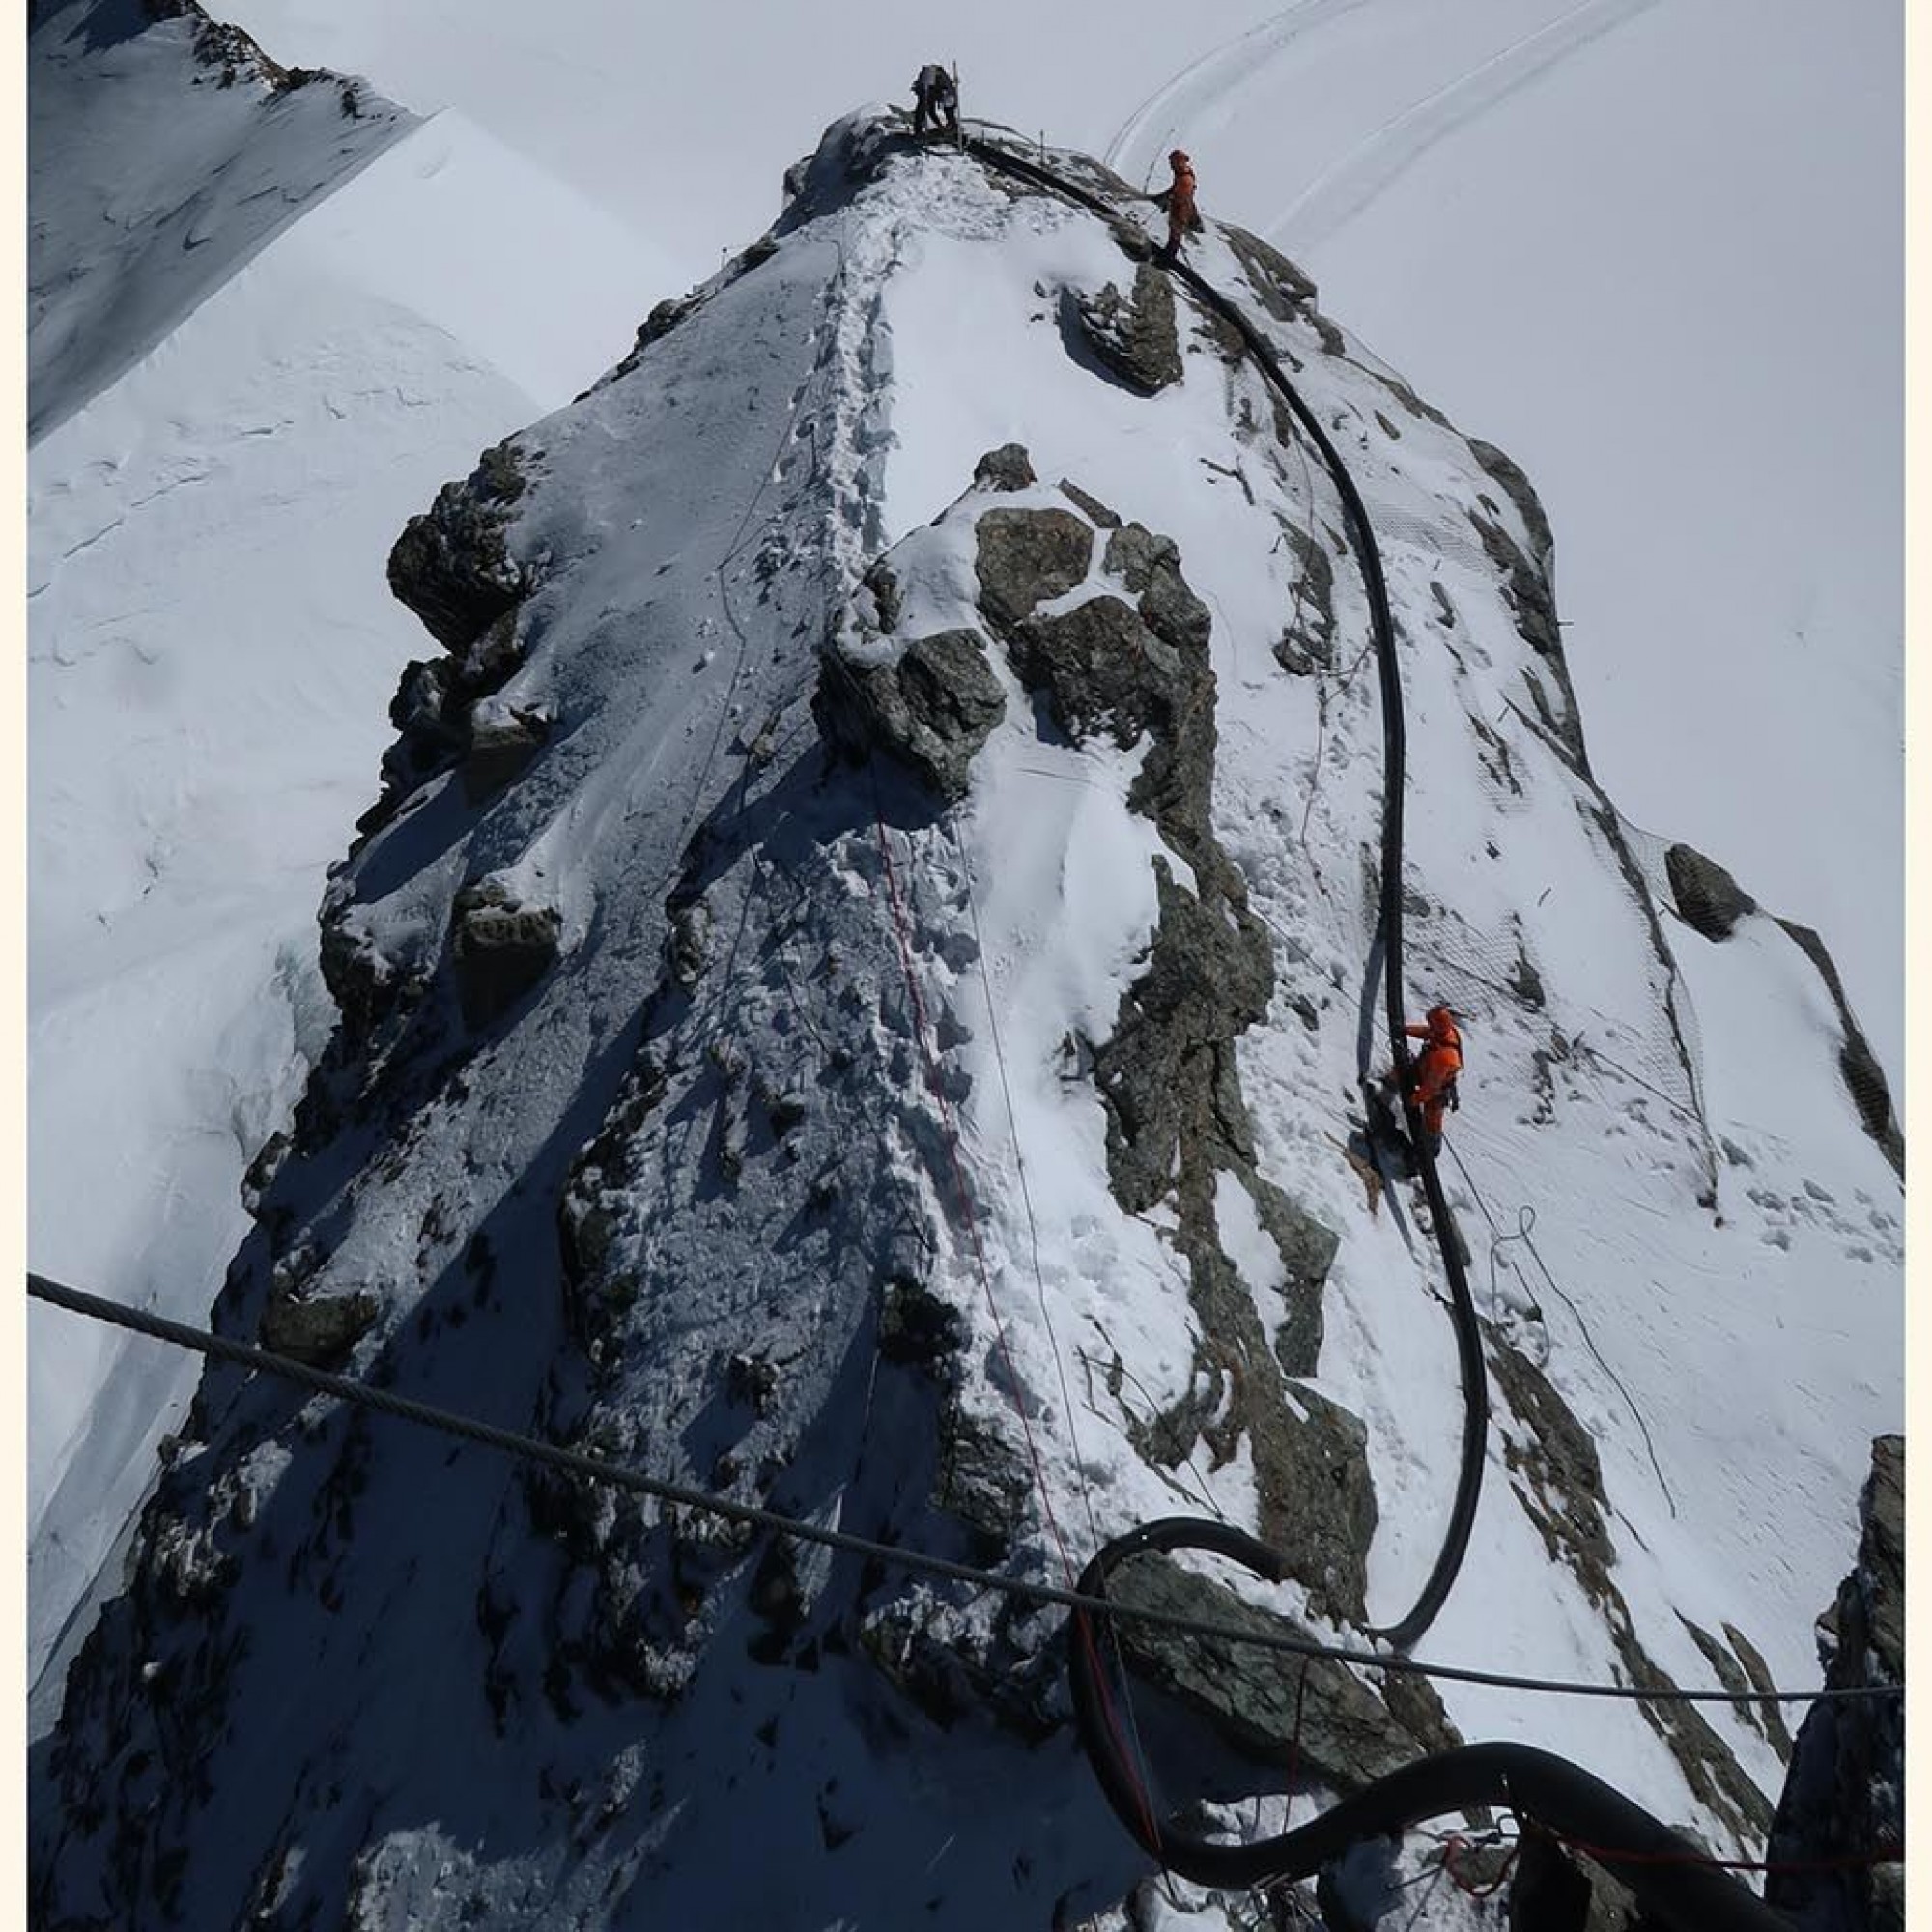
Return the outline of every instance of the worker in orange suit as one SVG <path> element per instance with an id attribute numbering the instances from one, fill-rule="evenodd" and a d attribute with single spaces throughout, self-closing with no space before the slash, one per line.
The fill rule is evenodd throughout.
<path id="1" fill-rule="evenodd" d="M 1183 234 L 1200 232 L 1203 226 L 1196 204 L 1196 179 L 1190 158 L 1185 152 L 1176 148 L 1168 156 L 1174 177 L 1168 188 L 1149 198 L 1167 211 L 1170 229 L 1165 252 L 1170 260 L 1177 258 Z"/>
<path id="2" fill-rule="evenodd" d="M 1429 1009 L 1422 1024 L 1406 1023 L 1404 1035 L 1425 1042 L 1410 1071 L 1409 1099 L 1419 1112 L 1432 1157 L 1440 1153 L 1443 1119 L 1446 1111 L 1460 1106 L 1456 1081 L 1463 1067 L 1462 1042 L 1454 1012 L 1439 1003 Z"/>

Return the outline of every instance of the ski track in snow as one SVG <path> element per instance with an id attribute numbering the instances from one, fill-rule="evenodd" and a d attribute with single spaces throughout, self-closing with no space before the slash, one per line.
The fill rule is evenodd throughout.
<path id="1" fill-rule="evenodd" d="M 1223 103 L 1300 38 L 1340 15 L 1369 4 L 1373 0 L 1300 0 L 1276 17 L 1202 55 L 1161 86 L 1123 122 L 1106 145 L 1102 156 L 1108 166 L 1129 174 L 1144 133 L 1158 123 L 1161 130 L 1148 145 L 1142 182 L 1167 152 L 1166 144 L 1184 128 L 1190 130 L 1206 118 L 1208 110 Z M 1239 69 L 1237 76 L 1228 78 L 1230 69 Z"/>
<path id="2" fill-rule="evenodd" d="M 1657 5 L 1657 0 L 1584 0 L 1570 13 L 1527 35 L 1377 128 L 1302 189 L 1261 232 L 1292 252 L 1316 247 L 1367 208 L 1379 194 L 1420 161 L 1435 145 L 1525 89 L 1594 42 Z"/>

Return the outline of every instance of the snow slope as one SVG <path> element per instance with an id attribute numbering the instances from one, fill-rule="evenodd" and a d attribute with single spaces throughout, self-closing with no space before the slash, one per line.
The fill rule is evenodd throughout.
<path id="1" fill-rule="evenodd" d="M 123 374 L 264 244 L 404 133 L 415 118 L 353 83 L 323 75 L 307 86 L 277 85 L 283 72 L 244 40 L 211 41 L 210 23 L 191 13 L 156 21 L 141 4 L 70 0 L 30 9 L 29 167 L 34 180 L 28 320 L 31 437 L 41 436 Z M 156 111 L 165 98 L 176 111 Z"/>
<path id="2" fill-rule="evenodd" d="M 351 125 L 321 82 L 262 108 L 247 88 L 192 87 L 173 21 L 98 54 L 99 73 L 70 69 L 83 10 L 67 9 L 31 41 L 36 216 L 81 268 L 74 308 L 43 316 L 33 340 L 61 335 L 45 378 L 63 401 L 29 458 L 30 1255 L 37 1267 L 193 1318 L 204 1312 L 242 1232 L 242 1170 L 285 1115 L 333 1018 L 314 970 L 314 918 L 325 867 L 340 851 L 387 736 L 383 708 L 416 638 L 382 577 L 388 540 L 433 484 L 508 428 L 585 384 L 624 344 L 603 323 L 658 272 L 646 248 L 458 115 L 395 123 L 376 156 L 324 195 L 308 150 L 260 132 L 241 152 L 257 194 L 231 208 L 239 161 L 204 192 L 209 140 L 241 106 L 270 129 L 311 95 L 345 128 L 381 123 L 383 102 Z M 150 1477 L 154 1446 L 190 1385 L 185 1367 L 33 1311 L 30 1334 L 31 1662 L 38 1664 Z M 116 253 L 82 252 L 103 195 L 119 198 Z M 130 151 L 126 128 L 175 130 L 166 150 Z M 185 256 L 173 235 L 188 219 L 207 244 Z M 260 231 L 262 202 L 282 208 L 279 228 Z M 127 122 L 102 128 L 98 97 Z"/>
<path id="3" fill-rule="evenodd" d="M 1258 1429 L 1145 1462 L 1150 1416 L 1333 1402 L 1360 1416 L 1378 1517 L 1366 1560 L 1369 1617 L 1407 1601 L 1439 1537 L 1460 1417 L 1453 1346 L 1406 1200 L 1374 1200 L 1343 1154 L 1354 1108 L 1382 768 L 1365 611 L 1332 485 L 1184 303 L 1182 382 L 1149 400 L 1104 379 L 1068 339 L 1062 295 L 1128 273 L 1105 226 L 1048 198 L 1005 192 L 954 153 L 869 153 L 867 116 L 831 130 L 790 216 L 613 381 L 518 437 L 470 489 L 500 525 L 520 599 L 449 660 L 487 690 L 473 722 L 543 721 L 520 777 L 492 786 L 446 761 L 402 786 L 329 890 L 332 973 L 351 1018 L 317 1074 L 216 1313 L 238 1334 L 295 1302 L 367 1317 L 351 1362 L 409 1394 L 869 1534 L 979 1552 L 1037 1577 L 1194 1492 L 1245 1524 L 1283 1505 Z M 161 1907 L 188 1923 L 800 1924 L 1122 1922 L 1142 1869 L 1067 1744 L 1048 1619 L 716 1532 L 220 1372 L 210 1374 L 143 1524 L 140 1556 L 35 1760 L 33 1895 L 47 1914 L 118 1916 L 161 1870 Z M 1720 947 L 1684 928 L 1579 762 L 1568 695 L 1524 636 L 1493 545 L 1534 546 L 1519 491 L 1345 332 L 1258 286 L 1218 232 L 1195 258 L 1279 342 L 1367 497 L 1398 613 L 1409 736 L 1408 959 L 1416 987 L 1454 979 L 1471 1053 L 1450 1186 L 1475 1256 L 1499 1379 L 1483 1509 L 1434 1655 L 1605 1679 L 1641 1654 L 1685 1684 L 1711 1672 L 1688 1627 L 1742 1629 L 1780 1679 L 1810 1680 L 1810 1620 L 1844 1568 L 1866 1437 L 1899 1420 L 1899 1187 L 1838 1081 L 1836 1016 L 1799 949 L 1756 916 Z M 973 623 L 980 520 L 996 509 L 1094 517 L 1092 498 L 1170 536 L 1212 621 L 1212 826 L 1240 892 L 1136 806 L 1151 745 L 1059 728 L 997 642 L 985 654 L 1005 709 L 951 812 L 893 768 L 828 759 L 811 705 L 828 635 L 872 653 L 858 580 L 887 546 L 905 592 L 900 638 Z M 1274 996 L 1231 1050 L 1253 1148 L 1218 1172 L 1212 1230 L 1263 1341 L 1235 1374 L 1190 1280 L 1179 1192 L 1127 1211 L 1094 1058 L 1120 1032 L 1173 892 L 1264 946 Z M 1736 1792 L 1698 1788 L 1643 1716 L 1444 1687 L 1458 1726 L 1562 1749 L 1721 1846 L 1756 1842 Z M 1284 1372 L 1286 1292 L 1257 1220 L 1264 1182 L 1336 1233 L 1318 1365 Z M 555 966 L 488 1017 L 458 993 L 493 918 L 483 887 L 555 933 Z M 1602 1462 L 1588 1498 L 1542 1487 L 1565 1413 Z M 1547 1525 L 1600 1511 L 1618 1612 Z M 1712 1729 L 1762 1791 L 1781 1775 L 1768 1738 L 1724 1713 Z M 1334 618 L 1327 662 L 1294 671 L 1276 647 L 1314 601 Z M 1024 441 L 1038 482 L 967 490 L 978 457 Z M 1056 613 L 1123 591 L 1099 541 Z M 1188 1895 L 1173 1916 L 1225 1928 L 1233 1907 Z M 1278 1800 L 1230 1819 L 1242 1833 L 1279 1825 Z"/>

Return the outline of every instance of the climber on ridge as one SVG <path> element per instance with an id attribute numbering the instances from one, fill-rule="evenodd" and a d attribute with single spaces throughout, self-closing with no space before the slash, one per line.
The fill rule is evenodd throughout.
<path id="1" fill-rule="evenodd" d="M 1425 1041 L 1411 1071 L 1408 1097 L 1419 1113 L 1432 1158 L 1440 1152 L 1444 1113 L 1460 1106 L 1456 1080 L 1463 1066 L 1462 1041 L 1455 1014 L 1446 1005 L 1437 1004 L 1429 1009 L 1423 1024 L 1406 1023 L 1404 1035 Z"/>
<path id="2" fill-rule="evenodd" d="M 936 129 L 955 133 L 958 129 L 958 103 L 956 84 L 944 67 L 934 62 L 923 66 L 914 82 L 915 109 L 913 131 L 915 138 L 923 137 L 929 123 Z"/>
<path id="3" fill-rule="evenodd" d="M 1173 179 L 1168 188 L 1147 198 L 1167 211 L 1169 225 L 1168 238 L 1164 252 L 1170 262 L 1178 258 L 1183 233 L 1202 233 L 1203 224 L 1196 204 L 1196 179 L 1190 158 L 1185 152 L 1177 148 L 1168 156 L 1173 172 Z"/>

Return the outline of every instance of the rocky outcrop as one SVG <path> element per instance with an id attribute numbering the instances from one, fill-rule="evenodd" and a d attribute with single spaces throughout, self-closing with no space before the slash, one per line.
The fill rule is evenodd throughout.
<path id="1" fill-rule="evenodd" d="M 562 917 L 554 907 L 522 905 L 498 881 L 484 881 L 458 894 L 454 903 L 452 951 L 463 1015 L 468 1026 L 479 1029 L 501 1015 L 541 980 L 558 956 Z"/>
<path id="2" fill-rule="evenodd" d="M 975 527 L 979 604 L 993 627 L 1003 633 L 1028 616 L 1037 605 L 1060 596 L 1083 582 L 1092 564 L 1094 529 L 1073 511 L 1056 508 L 1011 509 L 1001 507 L 980 514 Z"/>
<path id="3" fill-rule="evenodd" d="M 142 10 L 153 22 L 181 19 L 190 22 L 194 34 L 193 50 L 197 63 L 213 71 L 217 85 L 226 89 L 241 80 L 256 80 L 279 91 L 299 87 L 321 78 L 336 78 L 311 70 L 285 67 L 270 58 L 248 33 L 238 26 L 212 18 L 197 0 L 140 0 Z M 344 113 L 355 111 L 347 102 L 354 95 L 346 95 Z M 355 83 L 343 81 L 340 86 L 351 91 Z"/>
<path id="4" fill-rule="evenodd" d="M 827 658 L 838 669 L 842 697 L 820 707 L 821 725 L 836 739 L 859 749 L 875 747 L 895 756 L 948 805 L 966 796 L 971 760 L 1005 714 L 1005 697 L 987 661 L 984 642 L 973 629 L 940 631 L 914 640 L 894 660 L 868 665 Z"/>
<path id="5" fill-rule="evenodd" d="M 1798 945 L 1819 973 L 1835 1007 L 1843 1032 L 1838 1067 L 1866 1133 L 1879 1147 L 1900 1179 L 1904 1179 L 1905 1152 L 1902 1131 L 1895 1116 L 1887 1078 L 1852 1011 L 1833 960 L 1817 931 L 1781 918 L 1776 923 Z"/>
<path id="6" fill-rule="evenodd" d="M 429 511 L 411 518 L 390 552 L 386 577 L 392 592 L 450 653 L 464 655 L 529 591 L 530 580 L 523 567 L 509 555 L 505 537 L 512 512 L 526 485 L 515 443 L 507 440 L 485 451 L 469 479 L 443 485 Z"/>
<path id="7" fill-rule="evenodd" d="M 476 806 L 506 786 L 526 770 L 548 740 L 552 720 L 542 707 L 492 704 L 486 699 L 473 706 L 469 715 L 468 744 L 463 747 L 458 772 L 466 803 Z"/>
<path id="8" fill-rule="evenodd" d="M 1743 891 L 1725 868 L 1686 843 L 1672 844 L 1665 853 L 1666 872 L 1676 909 L 1689 925 L 1708 939 L 1721 941 L 1729 937 L 1740 918 L 1756 910 L 1756 902 Z"/>
<path id="9" fill-rule="evenodd" d="M 973 483 L 980 489 L 1012 493 L 1033 487 L 1037 481 L 1027 449 L 1019 443 L 1009 442 L 985 453 L 975 467 Z"/>
<path id="10" fill-rule="evenodd" d="M 1125 297 L 1110 282 L 1094 293 L 1068 291 L 1071 311 L 1085 343 L 1105 368 L 1137 392 L 1150 396 L 1182 379 L 1173 291 L 1167 275 L 1150 261 L 1138 266 L 1130 296 Z"/>
<path id="11" fill-rule="evenodd" d="M 1068 495 L 1107 535 L 1100 569 L 1118 586 L 1053 612 L 1028 607 L 1065 592 L 1083 547 L 1070 514 L 1052 509 L 1001 511 L 991 543 L 980 521 L 981 608 L 1018 674 L 1069 739 L 1147 747 L 1127 799 L 1191 869 L 1189 884 L 1164 860 L 1155 860 L 1158 919 L 1144 971 L 1123 996 L 1111 1037 L 1087 1048 L 1106 1116 L 1110 1185 L 1126 1212 L 1174 1206 L 1199 1329 L 1190 1392 L 1156 1417 L 1128 1420 L 1128 1430 L 1150 1461 L 1176 1467 L 1205 1439 L 1216 1467 L 1251 1442 L 1260 1495 L 1260 1533 L 1290 1555 L 1317 1608 L 1357 1618 L 1363 1613 L 1364 1557 L 1376 1512 L 1354 1417 L 1319 1400 L 1291 1399 L 1286 1373 L 1312 1374 L 1320 1348 L 1321 1290 L 1336 1239 L 1261 1178 L 1233 1047 L 1237 1036 L 1265 1015 L 1275 984 L 1266 930 L 1248 909 L 1245 882 L 1213 835 L 1210 809 L 1216 733 L 1209 611 L 1187 584 L 1172 539 L 1122 520 L 1094 497 Z M 1258 1313 L 1253 1289 L 1222 1247 L 1215 1204 L 1223 1176 L 1246 1189 L 1280 1257 L 1289 1320 L 1271 1340 Z"/>
<path id="12" fill-rule="evenodd" d="M 399 735 L 382 758 L 383 793 L 357 822 L 356 851 L 396 815 L 405 800 L 437 775 L 457 765 L 466 804 L 481 805 L 526 767 L 547 737 L 552 718 L 545 709 L 490 703 L 522 663 L 525 649 L 517 619 L 534 580 L 508 553 L 507 532 L 526 485 L 522 458 L 511 440 L 486 450 L 469 480 L 443 485 L 430 510 L 412 518 L 390 552 L 386 573 L 391 589 L 451 655 L 406 666 L 388 712 Z"/>
<path id="13" fill-rule="evenodd" d="M 1277 662 L 1293 675 L 1304 676 L 1334 669 L 1333 564 L 1319 533 L 1284 520 L 1282 534 L 1300 567 L 1289 621 L 1273 651 Z"/>
<path id="14" fill-rule="evenodd" d="M 1317 284 L 1294 264 L 1270 245 L 1242 228 L 1221 223 L 1218 231 L 1240 265 L 1249 286 L 1267 313 L 1279 322 L 1292 320 L 1304 305 L 1312 305 L 1318 295 Z"/>
<path id="15" fill-rule="evenodd" d="M 262 1348 L 315 1367 L 337 1366 L 376 1321 L 380 1309 L 375 1297 L 363 1291 L 303 1297 L 298 1293 L 277 1293 L 269 1300 L 259 1326 Z"/>
<path id="16" fill-rule="evenodd" d="M 1209 1640 L 1133 1619 L 1115 1624 L 1121 1652 L 1134 1672 L 1204 1718 L 1236 1749 L 1277 1768 L 1293 1759 L 1308 1778 L 1347 1795 L 1433 1750 L 1454 1747 L 1463 1742 L 1438 1714 L 1418 1706 L 1404 1719 L 1346 1666 L 1322 1658 L 1301 1663 L 1289 1656 L 1218 1639 Z M 1312 1639 L 1312 1634 L 1294 1618 L 1260 1609 L 1225 1588 L 1161 1555 L 1143 1555 L 1121 1565 L 1109 1583 L 1109 1596 L 1123 1606 L 1228 1624 L 1263 1635 Z"/>
<path id="17" fill-rule="evenodd" d="M 1895 1698 L 1817 1704 L 1800 1730 L 1767 1855 L 1774 1865 L 1847 1861 L 1842 1871 L 1772 1871 L 1764 1895 L 1804 1932 L 1904 1932 L 1904 1699 Z M 1819 1624 L 1819 1648 L 1828 1689 L 1905 1685 L 1904 1437 L 1889 1435 L 1873 1440 L 1870 1473 L 1861 1498 L 1861 1532 L 1858 1561 Z"/>

